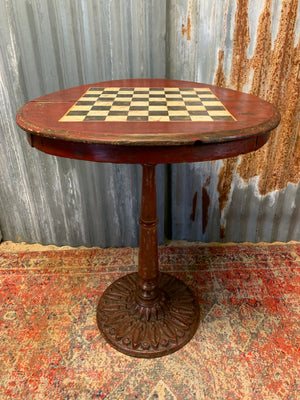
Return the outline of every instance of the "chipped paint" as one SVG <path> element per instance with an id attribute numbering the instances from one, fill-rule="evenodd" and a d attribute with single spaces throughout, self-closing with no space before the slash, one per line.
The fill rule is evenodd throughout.
<path id="1" fill-rule="evenodd" d="M 224 165 L 220 172 L 218 188 L 219 196 L 219 205 L 221 214 L 228 201 L 234 174 L 237 173 L 247 183 L 252 178 L 258 175 L 258 192 L 261 197 L 271 192 L 284 189 L 289 182 L 296 184 L 300 178 L 300 129 L 299 125 L 300 105 L 300 88 L 298 76 L 300 61 L 300 41 L 295 47 L 296 37 L 295 27 L 297 16 L 298 1 L 283 0 L 277 35 L 272 48 L 272 0 L 266 0 L 264 8 L 259 18 L 256 37 L 256 42 L 252 59 L 247 58 L 247 52 L 250 42 L 248 8 L 249 0 L 238 0 L 234 27 L 232 61 L 229 78 L 224 75 L 224 58 L 226 54 L 226 49 L 219 50 L 218 64 L 215 77 L 215 84 L 231 87 L 238 90 L 249 88 L 249 92 L 263 98 L 277 106 L 281 113 L 282 119 L 280 126 L 275 130 L 267 144 L 261 149 L 256 152 L 245 155 L 240 158 L 224 160 Z M 224 235 L 224 227 L 220 236 Z"/>

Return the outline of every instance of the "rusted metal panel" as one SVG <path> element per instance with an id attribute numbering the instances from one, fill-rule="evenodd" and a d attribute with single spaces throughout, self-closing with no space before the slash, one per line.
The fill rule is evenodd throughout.
<path id="1" fill-rule="evenodd" d="M 267 1 L 258 21 L 257 30 L 257 39 L 252 58 L 248 58 L 247 52 L 250 42 L 248 12 L 248 0 L 238 2 L 238 9 L 236 13 L 233 47 L 232 65 L 228 83 L 232 87 L 239 90 L 244 88 L 246 84 L 249 88 L 249 92 L 262 97 L 279 107 L 282 114 L 282 122 L 267 146 L 258 153 L 243 157 L 237 170 L 243 180 L 248 181 L 251 177 L 259 175 L 259 190 L 261 194 L 266 194 L 273 190 L 283 189 L 288 182 L 297 183 L 300 177 L 299 164 L 299 142 L 300 82 L 298 78 L 298 73 L 300 66 L 300 46 L 299 37 L 297 42 L 296 31 L 295 27 L 297 18 L 298 1 L 283 1 L 281 5 L 281 14 L 277 34 L 272 42 L 271 28 L 272 20 L 272 1 Z M 240 39 L 241 36 L 245 38 L 243 43 Z M 227 81 L 221 83 L 226 85 Z M 218 75 L 215 80 L 218 82 Z"/>
<path id="2" fill-rule="evenodd" d="M 246 53 L 252 38 L 248 35 L 250 19 L 248 17 L 248 1 L 241 1 L 237 3 L 237 10 L 235 20 L 232 63 L 229 79 L 223 83 L 237 89 L 244 89 L 246 85 L 249 92 L 264 98 L 276 105 L 281 110 L 282 118 L 280 126 L 271 137 L 270 142 L 263 148 L 254 154 L 244 156 L 239 159 L 225 161 L 224 167 L 228 172 L 220 176 L 219 187 L 220 199 L 226 197 L 232 186 L 232 173 L 237 174 L 244 183 L 249 183 L 252 178 L 258 177 L 257 182 L 258 195 L 265 199 L 268 194 L 273 193 L 273 197 L 279 196 L 279 192 L 283 193 L 289 183 L 297 185 L 300 178 L 300 148 L 299 144 L 300 84 L 298 73 L 300 66 L 300 43 L 296 28 L 296 22 L 299 17 L 299 6 L 298 1 L 287 1 L 277 2 L 277 6 L 281 8 L 279 21 L 276 34 L 272 24 L 274 19 L 279 17 L 278 12 L 274 12 L 274 5 L 271 1 L 267 0 L 258 20 L 256 28 L 256 43 L 253 47 L 253 55 L 250 59 Z M 279 233 L 267 238 L 268 233 L 259 235 L 258 240 L 273 240 L 284 235 Z M 240 38 L 242 34 L 245 38 L 245 42 L 241 43 Z M 275 203 L 271 208 L 279 206 Z M 271 213 L 270 218 L 276 218 Z M 231 185 L 227 185 L 230 180 Z"/>
<path id="3" fill-rule="evenodd" d="M 298 1 L 272 1 L 240 0 L 223 2 L 223 8 L 218 1 L 209 2 L 190 1 L 188 11 L 185 4 L 181 3 L 181 12 L 185 19 L 191 20 L 189 43 L 186 33 L 186 24 L 184 29 L 177 28 L 180 43 L 191 50 L 191 40 L 196 49 L 187 56 L 192 59 L 200 46 L 205 43 L 201 48 L 203 58 L 218 59 L 214 74 L 214 84 L 248 92 L 261 97 L 278 106 L 282 114 L 282 121 L 279 127 L 272 135 L 268 144 L 258 151 L 244 156 L 224 160 L 221 166 L 216 164 L 212 168 L 211 173 L 218 176 L 218 184 L 207 191 L 218 195 L 219 222 L 216 226 L 218 232 L 208 237 L 204 234 L 191 235 L 190 221 L 184 221 L 180 217 L 172 221 L 177 236 L 194 240 L 234 240 L 267 241 L 299 239 L 299 228 L 291 220 L 291 216 L 296 217 L 299 225 L 299 198 L 297 194 L 300 176 L 300 127 L 299 123 L 300 105 L 299 57 L 300 53 L 299 31 L 300 5 Z M 199 27 L 208 23 L 203 19 L 214 16 L 218 5 L 223 9 L 216 31 L 216 36 L 221 35 L 217 45 L 203 36 L 199 36 Z M 195 169 L 186 165 L 187 173 L 175 168 L 173 181 L 175 197 L 179 188 L 176 182 L 181 181 L 182 177 L 194 173 Z M 196 207 L 189 194 L 184 200 L 191 206 Z M 204 4 L 209 9 L 204 15 L 198 12 Z M 211 43 L 213 50 L 213 56 L 209 55 L 208 47 Z M 203 62 L 198 74 L 203 75 Z M 224 32 L 220 33 L 218 26 L 222 26 Z M 202 223 L 199 218 L 194 224 Z M 209 220 L 208 228 L 213 221 Z M 290 208 L 287 212 L 287 203 Z"/>
<path id="4" fill-rule="evenodd" d="M 159 195 L 160 241 L 164 238 L 163 215 L 166 210 L 168 238 L 210 241 L 233 240 L 265 241 L 300 239 L 299 223 L 299 162 L 300 12 L 300 2 L 296 0 L 181 0 L 177 1 L 145 0 L 90 0 L 0 0 L 0 133 L 1 137 L 0 158 L 0 227 L 5 240 L 78 245 L 133 245 L 138 243 L 138 226 L 136 217 L 139 213 L 140 194 L 136 190 L 136 180 L 141 179 L 140 167 L 96 164 L 50 157 L 31 150 L 17 129 L 14 119 L 17 109 L 28 100 L 53 91 L 85 83 L 122 78 L 164 78 L 183 79 L 224 86 L 252 93 L 274 103 L 282 113 L 282 124 L 272 135 L 270 142 L 254 154 L 212 163 L 190 164 L 159 168 L 157 183 Z M 125 199 L 119 194 L 126 192 Z"/>

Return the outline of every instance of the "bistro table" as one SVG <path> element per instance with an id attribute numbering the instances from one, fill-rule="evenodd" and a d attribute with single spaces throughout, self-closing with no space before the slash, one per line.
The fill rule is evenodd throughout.
<path id="1" fill-rule="evenodd" d="M 155 166 L 160 163 L 198 162 L 235 156 L 256 150 L 267 142 L 271 130 L 279 124 L 280 116 L 277 110 L 269 103 L 251 95 L 215 86 L 186 81 L 154 79 L 133 79 L 101 82 L 66 89 L 37 98 L 27 103 L 17 113 L 17 123 L 27 134 L 28 140 L 32 147 L 51 155 L 100 162 L 142 164 L 143 171 L 138 272 L 124 276 L 110 285 L 100 298 L 97 310 L 97 324 L 105 339 L 116 349 L 128 355 L 149 358 L 170 354 L 183 346 L 193 337 L 199 322 L 199 305 L 192 292 L 182 281 L 171 275 L 159 272 L 158 261 L 156 199 Z"/>

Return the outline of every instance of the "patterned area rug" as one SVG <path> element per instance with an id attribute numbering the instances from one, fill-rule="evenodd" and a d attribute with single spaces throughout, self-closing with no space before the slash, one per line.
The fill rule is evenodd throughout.
<path id="1" fill-rule="evenodd" d="M 98 331 L 96 323 L 96 308 L 99 297 L 107 286 L 117 278 L 136 269 L 138 249 L 80 249 L 52 251 L 0 252 L 0 400 L 15 399 L 88 400 L 92 399 L 187 400 L 262 399 L 266 400 L 299 399 L 300 352 L 299 348 L 300 326 L 300 243 L 266 245 L 191 245 L 180 247 L 160 247 L 160 269 L 173 274 L 188 284 L 197 296 L 201 309 L 201 321 L 195 337 L 182 349 L 170 356 L 149 360 L 128 357 L 112 349 L 104 340 Z"/>

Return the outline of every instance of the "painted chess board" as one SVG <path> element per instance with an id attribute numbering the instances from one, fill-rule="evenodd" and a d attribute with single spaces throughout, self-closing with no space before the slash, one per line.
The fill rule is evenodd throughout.
<path id="1" fill-rule="evenodd" d="M 142 87 L 128 88 L 124 87 L 120 88 L 112 87 L 91 87 L 85 93 L 68 111 L 59 121 L 64 122 L 97 121 L 196 121 L 235 121 L 235 119 L 209 88 L 154 88 Z"/>

